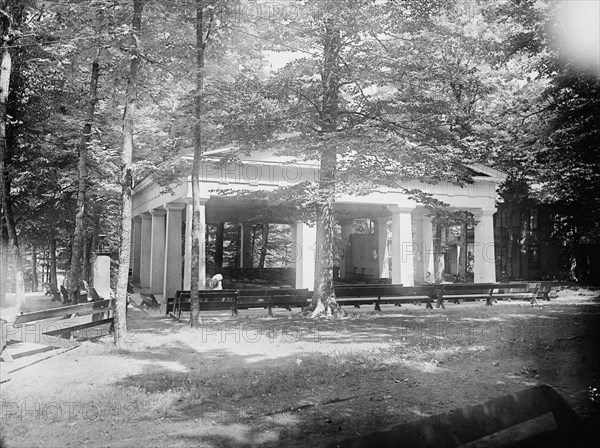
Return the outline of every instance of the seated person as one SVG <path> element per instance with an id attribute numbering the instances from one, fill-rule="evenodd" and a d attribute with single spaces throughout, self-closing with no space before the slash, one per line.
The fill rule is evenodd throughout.
<path id="1" fill-rule="evenodd" d="M 211 289 L 216 290 L 221 290 L 223 289 L 222 284 L 223 276 L 220 274 L 216 274 L 211 278 L 210 285 Z"/>

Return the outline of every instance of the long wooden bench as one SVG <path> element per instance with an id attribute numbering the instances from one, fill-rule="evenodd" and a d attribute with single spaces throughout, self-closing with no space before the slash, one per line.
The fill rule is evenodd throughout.
<path id="1" fill-rule="evenodd" d="M 21 313 L 15 317 L 14 322 L 2 322 L 2 341 L 13 340 L 38 343 L 47 345 L 58 346 L 72 345 L 71 338 L 75 332 L 113 322 L 114 299 L 94 301 L 85 303 L 60 307 L 25 313 Z"/>
<path id="2" fill-rule="evenodd" d="M 285 308 L 289 310 L 293 307 L 306 307 L 312 297 L 313 293 L 307 289 L 276 288 L 278 289 L 248 289 L 238 290 L 237 309 L 263 308 L 267 308 L 269 317 L 273 317 L 272 309 L 273 307 Z"/>
<path id="3" fill-rule="evenodd" d="M 289 309 L 293 307 L 305 307 L 313 294 L 307 289 L 275 288 L 277 289 L 250 289 L 228 290 L 203 290 L 199 292 L 200 302 L 200 311 L 231 310 L 233 315 L 238 315 L 238 310 L 254 308 L 268 308 L 268 314 L 272 317 L 272 308 L 279 307 Z M 167 300 L 167 314 L 174 313 L 179 319 L 182 311 L 189 312 L 191 308 L 190 297 L 190 291 L 177 291 L 176 297 Z"/>
<path id="4" fill-rule="evenodd" d="M 200 299 L 199 303 L 200 311 L 208 311 L 231 310 L 233 314 L 237 315 L 237 298 L 238 290 L 203 290 L 198 292 Z M 190 291 L 176 291 L 176 297 L 167 301 L 167 314 L 173 313 L 179 319 L 182 312 L 190 312 L 191 308 L 191 304 L 190 299 L 191 295 Z"/>
<path id="5" fill-rule="evenodd" d="M 380 304 L 392 304 L 401 305 L 402 303 L 423 302 L 427 304 L 427 308 L 433 308 L 432 304 L 438 297 L 438 293 L 442 285 L 434 285 L 407 287 L 400 284 L 383 284 L 379 285 L 371 285 L 335 286 L 336 301 L 341 305 L 352 305 L 357 307 L 367 304 L 375 304 L 375 311 L 381 311 Z"/>
<path id="6" fill-rule="evenodd" d="M 552 287 L 548 284 L 533 282 L 527 283 L 485 283 L 463 284 L 443 284 L 437 302 L 437 307 L 445 308 L 444 304 L 444 300 L 451 300 L 459 304 L 461 299 L 468 301 L 486 299 L 486 306 L 491 306 L 499 299 L 504 299 L 509 301 L 513 299 L 524 299 L 529 300 L 532 305 L 538 305 L 538 299 L 545 300 L 549 300 L 548 295 Z"/>

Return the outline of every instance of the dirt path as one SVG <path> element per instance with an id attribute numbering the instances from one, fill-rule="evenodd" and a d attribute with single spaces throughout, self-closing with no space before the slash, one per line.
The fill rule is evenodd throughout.
<path id="1" fill-rule="evenodd" d="M 115 350 L 109 338 L 83 343 L 81 347 L 19 371 L 1 390 L 3 433 L 8 447 L 100 446 L 313 447 L 520 390 L 535 384 L 551 384 L 584 416 L 596 415 L 598 407 L 590 398 L 590 387 L 600 387 L 600 360 L 598 355 L 600 310 L 595 291 L 579 295 L 570 291 L 542 308 L 532 308 L 520 302 L 502 303 L 489 309 L 480 303 L 449 305 L 445 311 L 430 311 L 418 306 L 387 307 L 379 314 L 363 311 L 340 321 L 313 321 L 300 319 L 280 310 L 274 319 L 266 318 L 264 310 L 242 314 L 236 321 L 215 312 L 205 319 L 205 326 L 198 331 L 166 318 L 153 318 L 138 309 L 130 311 L 130 326 L 135 329 L 125 350 Z"/>

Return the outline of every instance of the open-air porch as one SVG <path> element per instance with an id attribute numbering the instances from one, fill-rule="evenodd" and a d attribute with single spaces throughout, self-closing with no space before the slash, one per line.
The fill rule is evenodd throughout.
<path id="1" fill-rule="evenodd" d="M 242 195 L 232 196 L 230 192 L 268 190 L 308 180 L 318 180 L 316 164 L 295 162 L 263 153 L 253 154 L 234 164 L 220 165 L 218 153 L 206 158 L 202 167 L 201 193 L 202 198 L 201 217 L 206 240 L 213 245 L 209 255 L 205 245 L 199 267 L 205 278 L 217 272 L 225 272 L 225 286 L 229 276 L 256 277 L 257 268 L 251 242 L 251 227 L 258 223 L 276 225 L 289 239 L 284 262 L 278 267 L 273 267 L 271 278 L 280 277 L 273 285 L 314 289 L 316 227 L 281 217 L 266 217 L 260 212 L 268 203 L 263 200 L 249 199 Z M 424 283 L 434 270 L 433 229 L 427 210 L 398 190 L 382 187 L 365 196 L 342 195 L 336 199 L 335 215 L 339 234 L 338 264 L 335 268 L 335 276 L 341 279 L 378 281 L 411 286 Z M 177 290 L 189 290 L 191 283 L 191 180 L 189 176 L 167 191 L 148 178 L 135 187 L 133 198 L 132 273 L 133 281 L 152 293 L 161 301 L 174 296 Z M 478 222 L 474 229 L 472 247 L 474 282 L 495 282 L 495 268 L 493 218 L 497 186 L 505 178 L 501 172 L 479 165 L 470 167 L 474 173 L 474 182 L 463 187 L 447 183 L 432 185 L 410 182 L 408 188 L 420 188 L 447 203 L 453 208 L 472 212 Z M 222 223 L 238 226 L 236 246 L 238 253 L 234 264 L 223 263 L 223 245 L 232 246 L 217 235 L 206 238 L 206 230 L 223 229 Z M 369 231 L 358 234 L 353 232 L 354 220 L 367 220 Z"/>

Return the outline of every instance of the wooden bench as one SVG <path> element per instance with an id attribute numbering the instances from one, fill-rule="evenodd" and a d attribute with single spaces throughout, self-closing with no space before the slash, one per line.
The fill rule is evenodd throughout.
<path id="1" fill-rule="evenodd" d="M 357 307 L 364 304 L 375 304 L 375 311 L 381 311 L 380 305 L 392 303 L 398 305 L 402 303 L 423 302 L 427 303 L 427 308 L 432 309 L 432 301 L 437 299 L 441 285 L 434 285 L 407 287 L 397 284 L 383 284 L 379 285 L 369 285 L 337 286 L 335 288 L 336 301 L 341 305 L 353 305 Z"/>
<path id="2" fill-rule="evenodd" d="M 238 314 L 237 309 L 238 290 L 204 290 L 199 292 L 199 307 L 200 311 L 208 311 L 231 310 L 232 316 Z"/>
<path id="3" fill-rule="evenodd" d="M 160 304 L 152 293 L 148 294 L 142 292 L 140 295 L 142 302 L 140 306 L 149 309 L 160 309 Z"/>
<path id="4" fill-rule="evenodd" d="M 277 288 L 275 289 L 244 289 L 238 290 L 237 309 L 263 308 L 267 308 L 269 317 L 273 317 L 272 308 L 275 307 L 285 308 L 289 310 L 293 307 L 299 307 L 303 308 L 307 306 L 312 297 L 313 293 L 307 289 Z"/>
<path id="5" fill-rule="evenodd" d="M 203 290 L 199 291 L 200 301 L 200 311 L 232 310 L 232 314 L 237 314 L 237 290 Z M 191 291 L 177 291 L 174 299 L 169 298 L 167 302 L 167 314 L 173 313 L 179 319 L 182 312 L 191 312 Z"/>
<path id="6" fill-rule="evenodd" d="M 532 305 L 538 304 L 538 299 L 549 300 L 548 295 L 551 289 L 551 286 L 538 283 L 475 283 L 471 284 L 443 284 L 437 302 L 437 307 L 445 308 L 444 304 L 444 300 L 451 300 L 459 304 L 461 299 L 466 301 L 486 299 L 486 306 L 491 306 L 499 299 L 504 299 L 509 301 L 513 299 L 524 299 L 529 300 Z"/>
<path id="7" fill-rule="evenodd" d="M 70 340 L 73 334 L 78 331 L 113 322 L 114 299 L 110 299 L 48 309 L 34 312 L 22 313 L 16 316 L 14 322 L 2 322 L 2 341 L 13 340 L 37 343 L 54 346 L 68 346 L 74 344 Z"/>
<path id="8" fill-rule="evenodd" d="M 274 289 L 250 289 L 228 290 L 206 290 L 200 291 L 200 311 L 231 310 L 233 315 L 238 315 L 238 309 L 263 308 L 268 309 L 268 314 L 272 317 L 272 308 L 277 307 L 290 309 L 294 307 L 305 307 L 312 296 L 312 292 L 306 289 L 276 288 Z M 179 318 L 183 311 L 190 312 L 190 291 L 177 291 L 175 298 L 169 298 L 167 302 L 167 314 L 172 313 Z"/>

